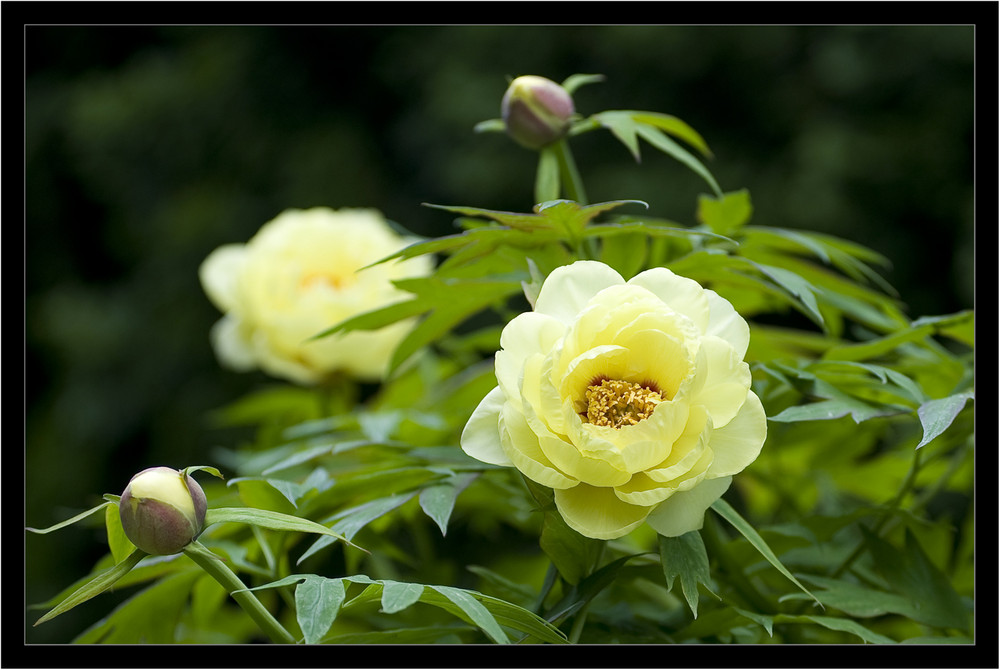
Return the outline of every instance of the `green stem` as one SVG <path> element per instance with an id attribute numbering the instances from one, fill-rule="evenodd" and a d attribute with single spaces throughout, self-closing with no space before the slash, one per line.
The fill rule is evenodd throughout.
<path id="1" fill-rule="evenodd" d="M 587 618 L 590 605 L 594 600 L 590 599 L 580 609 L 575 616 L 573 624 L 568 638 L 569 643 L 577 644 L 581 635 Z M 590 570 L 591 575 L 595 573 L 600 568 L 606 546 L 606 542 L 600 542 L 598 550 Z"/>
<path id="2" fill-rule="evenodd" d="M 218 582 L 272 641 L 276 643 L 295 644 L 295 640 L 291 635 L 271 614 L 260 602 L 252 591 L 249 591 L 236 574 L 217 556 L 197 541 L 193 541 L 182 551 Z"/>
<path id="3" fill-rule="evenodd" d="M 914 484 L 921 465 L 921 450 L 916 449 L 910 469 L 904 482 L 897 494 L 889 504 L 889 509 L 884 511 L 872 529 L 873 535 L 880 536 L 888 523 L 893 518 L 891 512 L 897 509 Z M 838 578 L 849 569 L 865 550 L 865 544 L 862 540 L 853 551 L 830 576 L 834 579 Z"/>
<path id="4" fill-rule="evenodd" d="M 556 155 L 559 165 L 560 179 L 568 198 L 582 205 L 588 204 L 585 189 L 568 144 L 567 140 L 564 138 L 551 145 Z"/>

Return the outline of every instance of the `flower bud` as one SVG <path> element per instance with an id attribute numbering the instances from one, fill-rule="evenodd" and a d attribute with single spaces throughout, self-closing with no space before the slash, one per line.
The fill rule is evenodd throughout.
<path id="1" fill-rule="evenodd" d="M 502 116 L 508 135 L 518 143 L 528 148 L 537 150 L 563 137 L 568 129 L 570 118 L 575 111 L 572 99 L 567 91 L 555 82 L 542 77 L 529 75 L 518 77 L 513 80 L 503 97 L 501 105 Z"/>
<path id="2" fill-rule="evenodd" d="M 132 477 L 119 502 L 119 514 L 125 534 L 136 547 L 152 555 L 165 555 L 177 553 L 198 536 L 203 527 L 207 509 L 207 500 L 202 488 L 191 476 L 168 467 L 155 467 L 144 470 Z"/>

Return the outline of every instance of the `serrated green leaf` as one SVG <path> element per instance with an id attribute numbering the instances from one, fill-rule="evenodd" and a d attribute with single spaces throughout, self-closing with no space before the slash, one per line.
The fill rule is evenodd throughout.
<path id="1" fill-rule="evenodd" d="M 675 578 L 680 577 L 681 589 L 694 617 L 697 618 L 698 603 L 699 599 L 698 584 L 702 584 L 709 588 L 711 581 L 708 556 L 699 531 L 692 531 L 678 537 L 669 537 L 659 536 L 659 550 L 662 568 L 668 590 L 672 588 Z"/>
<path id="2" fill-rule="evenodd" d="M 920 405 L 917 412 L 923 431 L 923 436 L 915 448 L 919 449 L 927 444 L 946 431 L 964 407 L 968 401 L 974 398 L 974 393 L 970 391 L 953 395 L 943 398 L 930 400 Z"/>
<path id="3" fill-rule="evenodd" d="M 755 529 L 744 519 L 724 500 L 719 498 L 710 507 L 745 537 L 756 550 L 784 576 L 815 601 L 823 607 L 819 600 L 807 589 L 801 583 L 782 563 Z"/>
<path id="4" fill-rule="evenodd" d="M 85 584 L 36 621 L 35 626 L 48 621 L 107 590 L 132 569 L 143 558 L 147 556 L 146 552 L 137 549 L 122 561 Z"/>

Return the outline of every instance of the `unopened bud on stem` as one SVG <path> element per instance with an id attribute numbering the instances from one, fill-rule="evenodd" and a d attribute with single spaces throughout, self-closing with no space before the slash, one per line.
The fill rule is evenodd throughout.
<path id="1" fill-rule="evenodd" d="M 502 116 L 508 135 L 521 145 L 534 150 L 540 149 L 562 138 L 569 128 L 570 119 L 574 112 L 573 100 L 567 91 L 554 81 L 538 76 L 527 75 L 518 77 L 512 81 L 503 97 L 501 105 Z"/>
<path id="2" fill-rule="evenodd" d="M 203 527 L 207 510 L 207 501 L 203 490 L 193 478 L 184 472 L 165 467 L 155 467 L 144 470 L 132 477 L 119 502 L 119 513 L 125 534 L 136 547 L 152 555 L 165 555 L 177 553 L 197 537 Z"/>

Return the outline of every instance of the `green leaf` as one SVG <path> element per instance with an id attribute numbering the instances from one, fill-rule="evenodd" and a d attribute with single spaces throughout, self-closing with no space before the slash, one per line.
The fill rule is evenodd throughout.
<path id="1" fill-rule="evenodd" d="M 133 568 L 143 558 L 149 554 L 137 549 L 122 561 L 85 584 L 36 621 L 35 626 L 47 621 L 106 591 Z"/>
<path id="2" fill-rule="evenodd" d="M 930 400 L 924 403 L 919 407 L 917 412 L 923 431 L 923 436 L 916 448 L 921 448 L 946 431 L 964 407 L 967 401 L 974 398 L 974 393 L 970 391 L 942 398 Z"/>
<path id="3" fill-rule="evenodd" d="M 902 596 L 855 583 L 808 574 L 804 579 L 821 587 L 816 595 L 823 604 L 857 618 L 865 618 L 878 617 L 887 614 L 900 614 L 913 618 L 915 609 L 910 601 Z M 790 594 L 783 599 L 797 599 L 802 594 Z"/>
<path id="4" fill-rule="evenodd" d="M 599 83 L 605 81 L 605 76 L 598 74 L 573 74 L 566 78 L 561 85 L 567 92 L 571 94 L 577 90 L 581 86 L 593 83 Z"/>
<path id="5" fill-rule="evenodd" d="M 481 629 L 495 642 L 499 644 L 508 644 L 509 640 L 500 625 L 486 607 L 464 590 L 448 586 L 430 586 L 430 588 L 444 596 L 453 603 L 467 616 L 469 620 Z"/>
<path id="6" fill-rule="evenodd" d="M 424 592 L 425 586 L 421 584 L 397 582 L 393 581 L 383 581 L 383 589 L 381 597 L 381 608 L 384 613 L 391 614 L 401 611 L 420 600 Z"/>
<path id="7" fill-rule="evenodd" d="M 799 300 L 804 309 L 804 313 L 818 325 L 824 328 L 826 327 L 825 321 L 817 303 L 816 290 L 809 282 L 799 275 L 787 269 L 759 263 L 754 263 L 757 268 L 784 290 Z"/>
<path id="8" fill-rule="evenodd" d="M 177 629 L 190 599 L 192 589 L 203 574 L 200 570 L 193 568 L 169 575 L 127 599 L 113 611 L 73 640 L 73 644 L 172 644 L 177 642 Z"/>
<path id="9" fill-rule="evenodd" d="M 69 526 L 114 503 L 110 501 L 105 502 L 64 521 L 43 529 L 39 529 L 31 527 L 26 527 L 26 530 L 37 534 L 47 534 L 56 530 Z"/>
<path id="10" fill-rule="evenodd" d="M 423 489 L 419 495 L 419 503 L 421 508 L 438 526 L 442 533 L 442 536 L 446 535 L 447 525 L 457 497 L 478 475 L 477 473 L 467 473 L 449 478 L 445 483 L 434 485 Z"/>
<path id="11" fill-rule="evenodd" d="M 674 116 L 661 113 L 652 112 L 632 111 L 631 118 L 638 123 L 655 127 L 683 140 L 700 151 L 706 157 L 711 157 L 711 151 L 701 135 L 685 122 Z"/>
<path id="12" fill-rule="evenodd" d="M 250 508 L 215 508 L 207 510 L 205 525 L 220 523 L 241 523 L 254 525 L 275 530 L 312 533 L 330 536 L 351 544 L 346 538 L 330 529 L 307 519 L 269 510 Z"/>
<path id="13" fill-rule="evenodd" d="M 756 530 L 744 519 L 724 500 L 720 498 L 713 503 L 711 507 L 716 512 L 746 538 L 757 551 L 783 575 L 823 607 L 819 600 L 807 589 L 801 583 L 781 562 Z"/>
<path id="14" fill-rule="evenodd" d="M 335 620 L 346 595 L 345 585 L 341 579 L 328 579 L 309 574 L 295 589 L 296 619 L 303 633 L 305 644 L 317 644 L 330 628 Z"/>
<path id="15" fill-rule="evenodd" d="M 136 548 L 128 538 L 125 533 L 122 525 L 118 505 L 111 505 L 105 508 L 105 523 L 109 549 L 116 563 L 119 563 L 130 555 Z"/>
<path id="16" fill-rule="evenodd" d="M 225 479 L 221 473 L 217 468 L 210 466 L 188 466 L 181 471 L 190 476 L 197 471 L 204 471 L 220 479 Z"/>
<path id="17" fill-rule="evenodd" d="M 916 620 L 932 626 L 958 628 L 964 630 L 969 630 L 969 618 L 960 598 L 945 575 L 932 563 L 910 530 L 906 529 L 904 547 L 900 551 L 862 526 L 866 545 L 874 558 L 877 568 L 893 591 L 909 600 L 913 608 L 911 616 Z"/>
<path id="18" fill-rule="evenodd" d="M 576 584 L 589 573 L 599 552 L 600 541 L 585 537 L 568 526 L 558 512 L 550 511 L 545 513 L 540 539 L 540 547 L 555 565 L 563 579 L 570 584 Z"/>
<path id="19" fill-rule="evenodd" d="M 720 198 L 703 195 L 698 198 L 697 218 L 712 231 L 720 235 L 729 236 L 737 232 L 748 223 L 753 213 L 753 209 L 750 199 L 750 193 L 746 188 L 735 192 L 726 193 Z"/>
<path id="20" fill-rule="evenodd" d="M 636 129 L 637 134 L 658 149 L 682 163 L 705 180 L 717 196 L 722 197 L 723 193 L 715 179 L 705 166 L 696 158 L 656 127 L 648 125 L 639 125 Z"/>
<path id="21" fill-rule="evenodd" d="M 506 127 L 502 119 L 498 118 L 486 120 L 478 123 L 474 127 L 474 132 L 478 133 L 483 132 L 505 132 Z"/>
<path id="22" fill-rule="evenodd" d="M 699 531 L 691 531 L 679 537 L 670 537 L 658 536 L 661 563 L 668 590 L 672 588 L 675 578 L 679 576 L 682 591 L 695 619 L 697 615 L 699 597 L 698 584 L 702 584 L 709 588 L 711 581 L 708 556 Z"/>
<path id="23" fill-rule="evenodd" d="M 895 644 L 895 640 L 871 631 L 854 620 L 836 617 L 812 615 L 802 615 L 798 616 L 779 614 L 774 617 L 774 623 L 794 623 L 803 624 L 814 623 L 831 630 L 850 633 L 857 636 L 867 643 L 882 644 Z"/>

